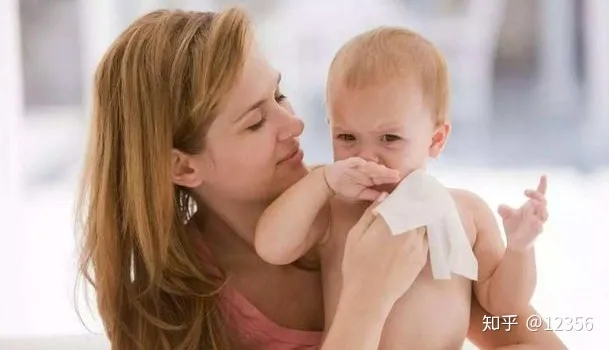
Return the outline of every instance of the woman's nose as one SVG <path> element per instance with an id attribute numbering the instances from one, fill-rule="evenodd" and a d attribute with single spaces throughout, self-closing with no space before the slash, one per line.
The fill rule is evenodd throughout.
<path id="1" fill-rule="evenodd" d="M 304 129 L 304 122 L 299 118 L 293 115 L 286 113 L 286 119 L 279 132 L 278 137 L 279 141 L 283 141 L 300 136 Z"/>

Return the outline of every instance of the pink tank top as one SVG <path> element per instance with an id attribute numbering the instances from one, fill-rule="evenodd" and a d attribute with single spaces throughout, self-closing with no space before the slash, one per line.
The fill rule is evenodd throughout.
<path id="1" fill-rule="evenodd" d="M 284 327 L 277 324 L 266 316 L 237 290 L 227 285 L 221 290 L 219 300 L 220 306 L 229 328 L 237 334 L 241 343 L 240 350 L 318 350 L 321 346 L 322 338 L 322 332 L 297 330 Z M 195 241 L 201 254 L 201 258 L 207 263 L 212 263 L 213 259 L 209 250 L 205 245 L 194 224 L 189 226 L 195 235 Z"/>
<path id="2" fill-rule="evenodd" d="M 304 331 L 291 329 L 280 326 L 267 317 L 252 304 L 241 294 L 233 288 L 227 287 L 221 293 L 221 307 L 224 314 L 230 327 L 238 333 L 243 349 L 296 350 L 315 350 L 320 348 L 322 337 L 322 332 Z"/>

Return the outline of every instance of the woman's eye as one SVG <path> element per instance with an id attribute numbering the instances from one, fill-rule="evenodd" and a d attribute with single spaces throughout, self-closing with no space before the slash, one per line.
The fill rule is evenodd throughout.
<path id="1" fill-rule="evenodd" d="M 255 131 L 259 129 L 263 126 L 266 121 L 266 118 L 261 118 L 259 122 L 248 127 L 248 130 Z"/>
<path id="2" fill-rule="evenodd" d="M 280 103 L 286 99 L 287 97 L 287 96 L 283 94 L 278 92 L 275 96 L 275 98 L 276 102 Z"/>
<path id="3" fill-rule="evenodd" d="M 355 137 L 353 135 L 349 134 L 340 134 L 336 136 L 339 140 L 346 141 L 355 141 Z"/>
<path id="4" fill-rule="evenodd" d="M 387 135 L 383 135 L 381 138 L 381 141 L 386 142 L 393 142 L 397 141 L 401 139 L 402 138 L 396 135 L 388 134 Z"/>

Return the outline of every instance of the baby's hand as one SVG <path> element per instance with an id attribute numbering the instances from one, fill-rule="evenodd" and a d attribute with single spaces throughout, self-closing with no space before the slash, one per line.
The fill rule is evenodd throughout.
<path id="1" fill-rule="evenodd" d="M 543 230 L 543 224 L 548 220 L 548 214 L 545 196 L 547 185 L 547 180 L 545 176 L 542 176 L 539 183 L 537 190 L 526 190 L 525 195 L 530 198 L 524 205 L 517 209 L 511 208 L 505 205 L 500 206 L 498 211 L 503 220 L 504 229 L 506 233 L 508 249 L 521 250 L 531 248 L 535 240 Z"/>
<path id="2" fill-rule="evenodd" d="M 356 157 L 352 157 L 338 161 L 325 167 L 324 172 L 325 179 L 329 187 L 334 193 L 345 197 L 349 199 L 362 200 L 367 200 L 371 201 L 375 200 L 380 196 L 381 192 L 370 187 L 377 185 L 395 183 L 400 181 L 399 171 L 390 169 L 382 165 Z"/>

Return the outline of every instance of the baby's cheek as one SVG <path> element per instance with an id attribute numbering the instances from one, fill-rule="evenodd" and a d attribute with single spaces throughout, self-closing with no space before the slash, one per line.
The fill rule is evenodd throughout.
<path id="1" fill-rule="evenodd" d="M 336 161 L 342 160 L 350 157 L 350 153 L 347 147 L 336 142 L 333 142 L 333 160 Z"/>
<path id="2" fill-rule="evenodd" d="M 333 153 L 334 161 L 344 160 L 353 156 L 350 151 L 343 148 L 339 147 L 337 148 L 335 148 Z"/>
<path id="3" fill-rule="evenodd" d="M 387 157 L 385 161 L 385 165 L 392 169 L 399 170 L 401 177 L 404 177 L 417 167 L 415 159 L 413 159 L 412 155 L 406 152 L 402 152 L 398 153 L 397 152 Z"/>

